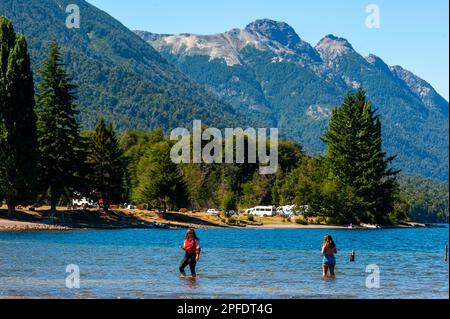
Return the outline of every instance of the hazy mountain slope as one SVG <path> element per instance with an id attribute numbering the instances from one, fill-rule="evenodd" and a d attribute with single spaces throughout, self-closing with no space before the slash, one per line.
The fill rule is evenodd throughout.
<path id="1" fill-rule="evenodd" d="M 78 92 L 80 108 L 80 118 L 85 128 L 92 128 L 100 115 L 112 119 L 119 129 L 128 128 L 148 129 L 161 126 L 167 129 L 190 125 L 193 119 L 201 119 L 207 124 L 222 127 L 244 122 L 241 114 L 236 113 L 232 107 L 220 101 L 215 95 L 192 81 L 164 59 L 159 53 L 152 49 L 141 39 L 112 17 L 82 0 L 1 0 L 0 5 L 0 15 L 4 15 L 12 19 L 16 30 L 24 34 L 28 41 L 35 71 L 47 52 L 49 41 L 56 39 L 63 48 L 63 57 L 75 81 L 79 86 Z M 67 15 L 65 9 L 68 4 L 76 4 L 80 7 L 81 17 L 81 29 L 68 29 L 65 24 Z"/>
<path id="2" fill-rule="evenodd" d="M 135 32 L 165 57 L 193 79 L 210 87 L 225 101 L 280 128 L 283 134 L 302 142 L 309 151 L 319 153 L 325 149 L 321 139 L 332 108 L 340 104 L 346 92 L 362 86 L 381 115 L 384 125 L 385 147 L 388 153 L 399 155 L 395 164 L 409 174 L 417 174 L 441 180 L 448 180 L 448 103 L 425 81 L 398 66 L 390 67 L 373 54 L 365 58 L 355 51 L 347 40 L 331 35 L 326 36 L 314 47 L 302 40 L 288 24 L 265 19 L 255 21 L 242 30 L 236 29 L 221 34 L 204 36 L 188 34 L 176 35 L 159 35 L 141 31 Z"/>

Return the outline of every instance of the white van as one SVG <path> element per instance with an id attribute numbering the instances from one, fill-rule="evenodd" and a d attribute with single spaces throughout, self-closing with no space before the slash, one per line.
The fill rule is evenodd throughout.
<path id="1" fill-rule="evenodd" d="M 287 217 L 291 217 L 295 216 L 297 212 L 295 210 L 295 205 L 288 205 L 279 207 L 278 206 L 277 213 L 280 215 Z"/>
<path id="2" fill-rule="evenodd" d="M 246 214 L 250 214 L 254 216 L 258 216 L 262 217 L 263 216 L 274 216 L 276 213 L 276 208 L 273 206 L 256 206 L 258 207 L 251 208 L 246 210 Z"/>

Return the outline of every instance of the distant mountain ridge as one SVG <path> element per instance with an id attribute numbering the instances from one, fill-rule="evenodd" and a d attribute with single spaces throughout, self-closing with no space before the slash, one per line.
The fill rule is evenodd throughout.
<path id="1" fill-rule="evenodd" d="M 372 55 L 365 57 L 356 52 L 348 40 L 327 34 L 315 47 L 304 41 L 287 23 L 264 19 L 250 23 L 245 29 L 235 29 L 221 34 L 209 35 L 182 34 L 178 35 L 160 35 L 142 31 L 134 31 L 184 73 L 196 81 L 209 87 L 224 101 L 260 120 L 279 127 L 282 134 L 302 142 L 308 151 L 322 154 L 324 147 L 321 138 L 333 108 L 340 104 L 346 92 L 362 87 L 366 90 L 368 96 L 381 115 L 384 127 L 385 148 L 388 153 L 398 155 L 396 165 L 404 170 L 405 174 L 420 175 L 440 180 L 448 180 L 448 102 L 436 92 L 429 83 L 399 66 L 389 66 L 379 57 Z"/>

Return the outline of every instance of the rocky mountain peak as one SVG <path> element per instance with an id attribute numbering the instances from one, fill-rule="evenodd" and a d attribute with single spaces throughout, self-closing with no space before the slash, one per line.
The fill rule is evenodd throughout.
<path id="1" fill-rule="evenodd" d="M 347 40 L 343 38 L 337 37 L 331 34 L 329 34 L 319 41 L 315 48 L 319 53 L 321 55 L 322 59 L 327 60 L 334 59 L 337 57 L 348 53 L 355 52 L 351 44 Z"/>
<path id="2" fill-rule="evenodd" d="M 449 111 L 448 102 L 441 96 L 440 96 L 430 84 L 421 78 L 409 71 L 405 69 L 400 66 L 396 65 L 389 68 L 395 76 L 406 84 L 409 88 L 424 104 L 428 109 L 433 110 L 437 110 L 443 114 L 448 118 Z"/>
<path id="3" fill-rule="evenodd" d="M 386 73 L 390 73 L 391 71 L 390 67 L 379 57 L 373 54 L 368 54 L 370 55 L 366 57 L 366 61 L 370 64 Z"/>
<path id="4" fill-rule="evenodd" d="M 261 19 L 253 22 L 248 25 L 244 30 L 255 35 L 263 36 L 269 39 L 277 42 L 287 47 L 294 47 L 301 42 L 300 38 L 292 27 L 286 23 L 272 20 L 268 19 Z"/>

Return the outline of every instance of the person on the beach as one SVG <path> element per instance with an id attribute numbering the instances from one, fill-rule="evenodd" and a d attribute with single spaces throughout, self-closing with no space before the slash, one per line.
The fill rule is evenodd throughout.
<path id="1" fill-rule="evenodd" d="M 334 272 L 336 263 L 335 254 L 337 254 L 337 249 L 334 241 L 331 235 L 326 235 L 324 239 L 324 243 L 322 244 L 323 266 L 323 279 L 327 278 L 328 270 L 330 270 L 330 272 L 331 278 L 332 278 L 336 277 Z"/>
<path id="2" fill-rule="evenodd" d="M 186 234 L 186 236 L 182 248 L 185 252 L 185 255 L 180 265 L 179 270 L 182 277 L 186 277 L 185 268 L 189 265 L 192 277 L 195 278 L 196 276 L 196 265 L 200 258 L 201 247 L 200 246 L 200 241 L 196 234 L 195 229 L 189 229 Z"/>

